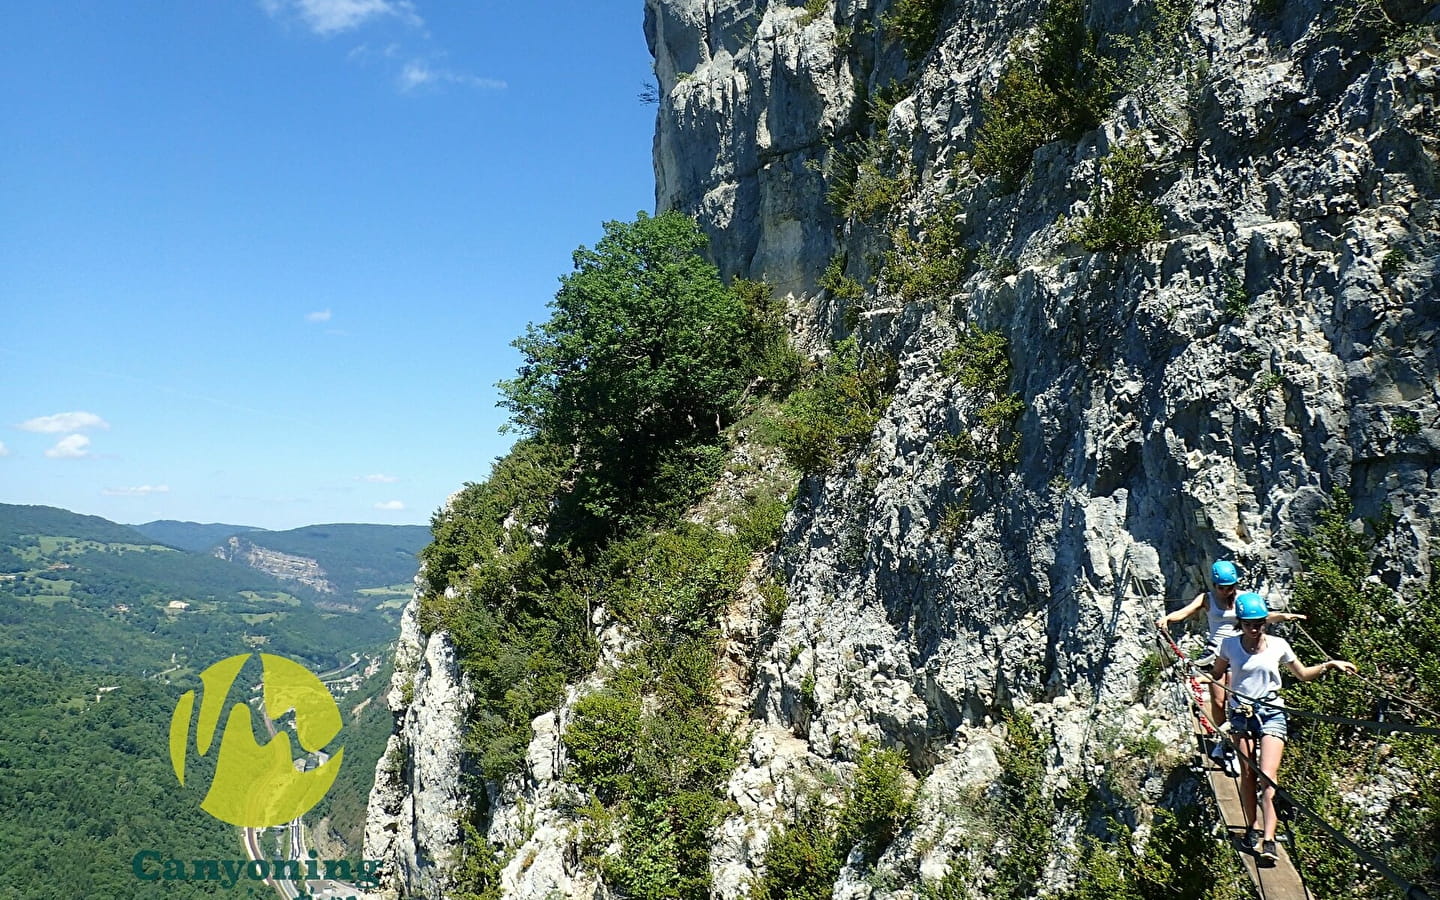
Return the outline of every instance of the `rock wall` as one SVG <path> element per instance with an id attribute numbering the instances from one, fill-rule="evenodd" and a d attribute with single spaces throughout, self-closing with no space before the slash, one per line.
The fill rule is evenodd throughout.
<path id="1" fill-rule="evenodd" d="M 723 273 L 764 280 L 791 302 L 797 343 L 816 354 L 849 329 L 897 359 L 896 395 L 864 451 L 827 476 L 804 480 L 777 557 L 791 600 L 774 640 L 728 651 L 751 660 L 737 695 L 747 749 L 729 784 L 735 811 L 718 831 L 711 869 L 719 897 L 745 897 L 770 834 L 807 786 L 851 768 L 864 739 L 905 748 L 922 788 L 921 824 L 893 844 L 870 876 L 847 867 L 835 897 L 913 897 L 918 882 L 939 879 L 966 839 L 948 804 L 995 779 L 1003 710 L 1025 708 L 1051 744 L 1046 779 L 1057 788 L 1123 753 L 1115 734 L 1181 747 L 1190 728 L 1186 711 L 1161 697 L 1146 705 L 1137 687 L 1153 621 L 1169 601 L 1194 596 L 1213 557 L 1236 559 L 1249 586 L 1284 604 L 1297 564 L 1293 539 L 1336 488 L 1349 490 L 1361 515 L 1393 514 L 1391 584 L 1427 576 L 1439 495 L 1440 399 L 1435 222 L 1440 54 L 1432 44 L 1398 45 L 1388 60 L 1344 31 L 1331 4 L 1287 0 L 1273 14 L 1242 0 L 1198 0 L 1183 26 L 1187 57 L 1157 69 L 1089 133 L 1041 147 L 1017 191 L 970 169 L 983 106 L 1009 57 L 1029 40 L 1042 5 L 950 2 L 934 46 L 913 62 L 885 29 L 898 3 L 840 0 L 816 11 L 754 0 L 647 0 L 645 27 L 661 89 L 655 141 L 657 207 L 695 214 Z M 522 848 L 505 872 L 506 897 L 601 896 L 605 891 L 578 867 L 563 813 L 563 709 L 538 721 L 525 777 L 492 797 L 491 837 Z M 1009 338 L 1013 389 L 1024 402 L 1018 463 L 998 473 L 945 455 L 940 439 L 978 427 L 978 404 L 940 362 L 971 327 L 1003 332 Z M 431 809 L 415 752 L 451 731 L 410 706 L 396 751 L 400 781 L 376 786 L 366 847 L 396 859 L 397 885 L 406 894 L 437 896 L 423 874 L 453 836 L 434 821 L 422 840 L 417 811 Z M 1162 237 L 1127 252 L 1086 252 L 1069 231 L 1089 210 L 1102 157 L 1120 146 L 1142 146 L 1150 163 L 1144 187 L 1162 215 Z M 881 128 L 909 187 L 887 218 L 841 217 L 825 199 L 836 153 L 863 132 L 875 98 L 894 81 L 907 85 Z M 894 227 L 913 235 L 938 214 L 961 230 L 965 246 L 1009 265 L 974 266 L 942 296 L 908 302 L 877 276 Z M 436 634 L 415 666 L 414 704 L 451 716 L 464 702 Z M 1092 0 L 1087 24 L 1108 36 L 1143 32 L 1148 8 L 1120 0 Z M 865 296 L 844 300 L 819 287 L 820 275 L 838 254 Z M 1158 800 L 1159 779 L 1140 771 L 1140 800 Z M 411 612 L 402 658 L 422 655 Z M 436 818 L 462 799 L 439 789 Z M 1068 862 L 1057 857 L 1049 877 L 1063 885 Z M 1412 4 L 1411 18 L 1433 15 L 1434 4 Z"/>
<path id="2" fill-rule="evenodd" d="M 237 562 L 280 579 L 294 581 L 323 593 L 335 593 L 336 589 L 328 580 L 326 572 L 316 560 L 281 552 L 258 546 L 240 536 L 232 536 L 223 544 L 212 551 L 214 556 L 228 561 Z"/>
<path id="3" fill-rule="evenodd" d="M 463 751 L 464 724 L 471 693 L 457 665 L 454 648 L 444 631 L 423 636 L 418 623 L 419 598 L 424 590 L 423 578 L 417 578 L 416 594 L 403 610 L 391 689 L 385 699 L 398 723 L 378 764 L 369 802 L 364 840 L 364 858 L 382 860 L 385 864 L 380 896 L 422 897 L 437 900 L 448 895 L 450 876 L 463 836 L 463 823 L 470 820 L 476 799 L 467 794 L 469 761 Z"/>
<path id="4" fill-rule="evenodd" d="M 1240 562 L 1248 585 L 1283 603 L 1297 565 L 1292 538 L 1337 487 L 1350 491 L 1361 515 L 1394 514 L 1387 553 L 1402 561 L 1390 580 L 1425 576 L 1440 493 L 1434 215 L 1440 57 L 1433 44 L 1410 47 L 1389 62 L 1361 52 L 1322 4 L 1292 2 L 1268 20 L 1250 2 L 1197 2 L 1184 31 L 1197 63 L 1161 69 L 1093 132 L 1037 150 L 1032 173 L 1013 194 L 969 169 L 984 98 L 1039 14 L 1039 4 L 949 3 L 938 43 L 914 65 L 882 36 L 894 4 L 840 1 L 812 19 L 802 8 L 722 0 L 649 0 L 646 25 L 663 96 L 656 133 L 657 205 L 697 215 L 724 271 L 768 282 L 792 301 L 802 342 L 816 350 L 842 331 L 846 306 L 818 288 L 818 276 L 838 253 L 867 290 L 854 313 L 862 340 L 898 356 L 898 393 L 860 460 L 804 487 L 782 550 L 792 600 L 778 640 L 758 666 L 749 760 L 731 782 L 740 812 L 727 822 L 712 862 L 720 895 L 743 896 L 784 798 L 782 772 L 846 765 L 862 737 L 905 745 L 932 799 L 992 770 L 998 709 L 1025 706 L 1055 741 L 1051 778 L 1071 778 L 1100 755 L 1095 720 L 1175 744 L 1187 723 L 1177 710 L 1136 705 L 1137 671 L 1163 603 L 1200 591 L 1208 560 L 1223 556 Z M 1025 402 L 1019 465 L 1000 477 L 943 455 L 938 439 L 977 426 L 976 405 L 939 363 L 969 326 L 1008 334 L 1016 389 Z M 912 86 L 884 123 L 888 141 L 901 149 L 910 191 L 885 225 L 836 219 L 818 163 L 851 135 L 884 85 L 907 78 Z M 1128 139 L 1145 147 L 1164 234 L 1130 253 L 1089 253 L 1069 239 L 1065 222 L 1085 215 L 1101 157 Z M 969 247 L 1014 261 L 1010 271 L 978 268 L 937 301 L 906 303 L 874 278 L 889 225 L 916 227 L 938 213 L 959 226 Z M 871 882 L 843 875 L 836 897 L 909 896 L 873 886 L 887 872 L 910 884 L 959 839 L 940 830 L 924 842 L 898 841 Z M 1094 0 L 1088 24 L 1110 34 L 1139 32 L 1141 6 Z M 1226 284 L 1242 288 L 1248 309 L 1225 311 Z"/>

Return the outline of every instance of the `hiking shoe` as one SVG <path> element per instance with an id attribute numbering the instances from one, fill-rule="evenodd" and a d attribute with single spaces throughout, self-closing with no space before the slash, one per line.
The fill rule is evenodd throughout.
<path id="1" fill-rule="evenodd" d="M 1278 860 L 1278 850 L 1276 840 L 1264 840 L 1261 844 L 1260 855 L 1260 859 L 1273 864 Z"/>
<path id="2" fill-rule="evenodd" d="M 1247 850 L 1255 851 L 1261 843 L 1262 833 L 1259 829 L 1252 828 L 1248 828 L 1245 833 L 1243 846 Z"/>

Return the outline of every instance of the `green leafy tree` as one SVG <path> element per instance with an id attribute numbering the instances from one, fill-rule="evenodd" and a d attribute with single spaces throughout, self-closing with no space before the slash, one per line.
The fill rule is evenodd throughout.
<path id="1" fill-rule="evenodd" d="M 525 357 L 516 377 L 499 384 L 515 428 L 560 446 L 574 448 L 577 464 L 575 498 L 584 512 L 613 527 L 623 516 L 675 492 L 676 485 L 665 483 L 663 462 L 713 439 L 729 420 L 746 385 L 750 369 L 747 308 L 739 296 L 722 282 L 715 267 L 700 255 L 707 239 L 692 220 L 674 211 L 651 217 L 643 213 L 632 223 L 606 222 L 605 235 L 592 250 L 582 247 L 574 253 L 575 271 L 563 277 L 548 323 L 531 327 L 514 344 Z M 671 473 L 681 479 L 688 464 Z"/>

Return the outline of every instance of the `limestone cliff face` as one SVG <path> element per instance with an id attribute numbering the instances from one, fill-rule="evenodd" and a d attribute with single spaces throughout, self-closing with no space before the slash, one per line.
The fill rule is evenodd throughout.
<path id="1" fill-rule="evenodd" d="M 1390 62 L 1362 52 L 1338 29 L 1329 3 L 1289 0 L 1273 15 L 1238 0 L 1198 0 L 1183 26 L 1188 64 L 1161 66 L 1079 139 L 1042 146 L 1016 191 L 974 173 L 970 161 L 986 95 L 1039 19 L 1039 3 L 950 2 L 933 46 L 912 63 L 885 28 L 896 3 L 840 0 L 819 11 L 754 0 L 647 0 L 645 25 L 661 87 L 655 144 L 657 206 L 697 216 L 723 273 L 764 280 L 791 303 L 797 343 L 819 354 L 853 322 L 860 340 L 897 358 L 897 392 L 863 452 L 829 475 L 804 481 L 778 554 L 790 602 L 776 636 L 762 647 L 743 621 L 727 623 L 738 674 L 728 689 L 749 746 L 729 785 L 735 811 L 717 832 L 711 874 L 719 897 L 745 897 L 770 834 L 808 782 L 850 769 L 863 739 L 904 747 L 923 785 L 919 825 L 893 843 L 872 874 L 843 871 L 835 897 L 908 897 L 964 849 L 966 825 L 945 814 L 954 798 L 983 789 L 996 775 L 1000 710 L 1024 707 L 1052 744 L 1046 779 L 1056 787 L 1116 758 L 1116 732 L 1179 747 L 1190 728 L 1186 711 L 1167 699 L 1141 703 L 1137 674 L 1165 600 L 1194 596 L 1211 558 L 1236 559 L 1251 586 L 1284 603 L 1296 567 L 1293 539 L 1336 487 L 1349 490 L 1361 515 L 1394 514 L 1386 549 L 1392 585 L 1427 575 L 1440 494 L 1440 399 L 1435 221 L 1440 51 L 1402 44 Z M 377 780 L 366 850 L 395 859 L 402 893 L 437 897 L 422 875 L 455 834 L 414 824 L 423 812 L 437 823 L 462 800 L 442 790 L 432 811 L 417 761 L 464 703 L 440 634 L 421 647 L 411 611 L 393 698 L 416 672 L 390 787 Z M 604 891 L 581 869 L 564 813 L 563 709 L 538 721 L 525 776 L 493 795 L 492 840 L 526 848 L 506 870 L 507 897 L 600 896 Z M 1022 414 L 1018 463 L 998 473 L 942 453 L 941 439 L 979 427 L 977 404 L 940 363 L 969 327 L 1006 333 Z M 1086 252 L 1070 231 L 1089 212 L 1102 158 L 1119 146 L 1143 148 L 1149 165 L 1144 188 L 1161 215 L 1161 236 L 1124 252 Z M 865 130 L 873 99 L 895 82 L 905 85 L 880 129 L 906 189 L 885 216 L 841 218 L 825 199 L 837 152 Z M 879 274 L 894 228 L 917 234 L 943 215 L 970 249 L 1010 263 L 971 267 L 938 297 L 909 301 Z M 1125 0 L 1092 0 L 1087 24 L 1111 36 L 1145 29 L 1145 9 Z M 821 274 L 837 256 L 864 296 L 844 300 L 819 287 Z M 1154 771 L 1139 772 L 1140 800 L 1159 798 Z M 464 766 L 449 736 L 438 771 Z M 1063 885 L 1069 863 L 1057 858 L 1050 876 Z"/>
<path id="2" fill-rule="evenodd" d="M 463 837 L 463 822 L 468 821 L 474 799 L 466 793 L 468 763 L 463 752 L 464 721 L 471 694 L 458 668 L 453 645 L 444 631 L 423 637 L 418 624 L 418 599 L 423 590 L 423 579 L 417 579 L 417 592 L 403 612 L 391 688 L 386 700 L 398 723 L 379 762 L 369 802 L 364 840 L 365 858 L 385 860 L 385 895 L 438 899 L 447 895 L 451 870 Z"/>
<path id="3" fill-rule="evenodd" d="M 315 559 L 285 553 L 259 546 L 240 536 L 232 536 L 222 545 L 214 549 L 213 555 L 224 560 L 240 563 L 280 579 L 294 581 L 323 593 L 335 593 L 336 589 L 329 582 L 325 571 Z"/>
<path id="4" fill-rule="evenodd" d="M 1296 567 L 1292 538 L 1336 487 L 1350 491 L 1361 514 L 1397 516 L 1388 551 L 1403 562 L 1391 581 L 1424 575 L 1440 489 L 1434 217 L 1440 52 L 1423 45 L 1378 62 L 1348 43 L 1320 3 L 1286 3 L 1278 19 L 1231 0 L 1197 2 L 1183 32 L 1196 62 L 1159 70 L 1089 134 L 1038 149 L 1030 176 L 1012 193 L 969 167 L 984 97 L 1038 18 L 1038 4 L 948 3 L 937 43 L 915 64 L 878 38 L 895 4 L 839 1 L 812 19 L 802 8 L 735 0 L 649 0 L 646 25 L 662 87 L 656 139 L 657 205 L 695 214 L 710 233 L 722 270 L 769 283 L 792 300 L 802 341 L 817 350 L 840 332 L 846 305 L 816 285 L 837 254 L 866 289 L 856 308 L 861 339 L 898 356 L 898 393 L 860 460 L 826 478 L 806 481 L 782 550 L 792 599 L 779 638 L 757 667 L 750 760 L 731 781 L 740 812 L 727 822 L 712 863 L 721 896 L 742 896 L 785 795 L 782 771 L 844 764 L 864 736 L 907 746 L 933 805 L 994 768 L 992 718 L 1003 705 L 1026 706 L 1055 741 L 1051 778 L 1069 779 L 1101 754 L 1094 721 L 1172 741 L 1187 723 L 1179 711 L 1136 705 L 1136 673 L 1163 599 L 1193 596 L 1211 558 L 1238 560 L 1251 586 L 1283 601 Z M 975 406 L 939 363 L 968 326 L 1005 332 L 1022 400 L 1020 463 L 1000 478 L 946 458 L 940 438 L 978 426 Z M 884 225 L 836 218 L 820 170 L 868 113 L 867 99 L 895 80 L 910 85 L 882 127 L 910 188 Z M 1125 254 L 1087 252 L 1068 237 L 1066 223 L 1085 216 L 1102 156 L 1125 142 L 1142 147 L 1151 161 L 1149 192 L 1164 219 L 1161 237 Z M 976 268 L 935 302 L 907 302 L 875 275 L 888 227 L 920 227 L 938 213 L 1008 267 Z M 894 844 L 880 868 L 910 883 L 962 836 L 924 815 L 920 833 Z M 1140 6 L 1095 0 L 1087 24 L 1111 35 L 1139 32 Z M 892 896 L 867 881 L 843 876 L 836 897 Z M 1224 311 L 1225 286 L 1242 289 L 1249 308 Z"/>

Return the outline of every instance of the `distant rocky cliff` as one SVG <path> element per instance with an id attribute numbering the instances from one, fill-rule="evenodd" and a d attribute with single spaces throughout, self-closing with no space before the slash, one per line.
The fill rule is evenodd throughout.
<path id="1" fill-rule="evenodd" d="M 1002 713 L 1022 709 L 1047 741 L 1044 782 L 1055 791 L 1126 759 L 1126 741 L 1182 748 L 1189 716 L 1168 694 L 1148 695 L 1141 682 L 1154 620 L 1171 600 L 1195 595 L 1211 558 L 1237 560 L 1249 585 L 1284 604 L 1297 568 L 1295 536 L 1338 489 L 1349 492 L 1360 515 L 1386 518 L 1383 579 L 1393 587 L 1429 578 L 1440 499 L 1440 373 L 1436 222 L 1440 56 L 1433 39 L 1434 4 L 1204 1 L 1192 4 L 1095 0 L 1081 7 L 1098 55 L 1110 51 L 1121 89 L 1093 125 L 1040 145 L 1017 180 L 975 170 L 982 123 L 1001 114 L 1001 76 L 1036 45 L 1042 3 L 944 3 L 931 40 L 908 45 L 894 34 L 900 1 L 787 5 L 749 0 L 647 0 L 645 25 L 661 89 L 655 141 L 657 206 L 696 215 L 723 273 L 763 281 L 788 301 L 796 344 L 819 355 L 847 331 L 896 360 L 895 395 L 864 450 L 831 473 L 803 480 L 775 560 L 791 601 L 744 679 L 743 760 L 729 781 L 733 811 L 717 832 L 711 865 L 715 893 L 729 899 L 749 893 L 774 826 L 783 823 L 803 785 L 852 772 L 862 740 L 902 748 L 920 782 L 921 813 L 871 870 L 852 857 L 835 887 L 835 898 L 912 897 L 966 853 L 967 828 L 946 811 L 994 781 L 1005 753 Z M 421 665 L 397 666 L 396 708 L 405 728 L 389 772 L 415 773 L 376 787 L 369 850 L 395 859 L 399 893 L 440 897 L 425 871 L 454 847 L 455 828 L 412 825 L 436 790 L 435 821 L 450 821 L 458 751 L 449 714 L 464 705 L 436 634 Z M 510 792 L 489 825 L 495 839 L 520 816 L 547 829 L 523 835 L 545 867 L 512 864 L 507 897 L 600 896 L 565 825 L 562 755 L 555 719 L 537 723 L 524 796 Z M 986 464 L 946 450 L 989 429 L 982 400 L 954 376 L 954 351 L 977 331 L 1006 336 L 1018 443 Z M 1132 806 L 1159 802 L 1165 766 L 1151 760 L 1135 766 Z M 1063 886 L 1074 863 L 1061 855 L 1047 862 L 1046 878 Z M 1055 822 L 1067 842 L 1084 822 Z M 936 289 L 927 265 L 951 273 Z"/>
<path id="2" fill-rule="evenodd" d="M 280 579 L 297 582 L 322 593 L 336 593 L 335 589 L 327 579 L 327 573 L 315 559 L 289 554 L 256 545 L 242 536 L 232 536 L 212 551 L 213 555 L 221 559 L 242 564 Z"/>

